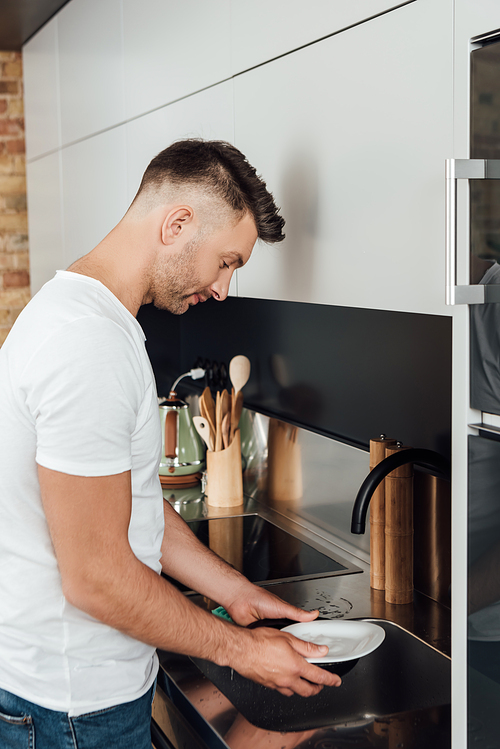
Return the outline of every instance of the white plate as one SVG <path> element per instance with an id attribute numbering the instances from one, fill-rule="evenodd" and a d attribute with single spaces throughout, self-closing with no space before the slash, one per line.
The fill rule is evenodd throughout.
<path id="1" fill-rule="evenodd" d="M 329 647 L 329 652 L 327 656 L 316 658 L 306 658 L 309 663 L 329 663 L 342 662 L 361 657 L 373 652 L 383 641 L 385 637 L 385 632 L 383 628 L 375 624 L 365 621 L 337 620 L 317 621 L 303 622 L 286 626 L 282 631 L 288 632 L 300 639 Z"/>

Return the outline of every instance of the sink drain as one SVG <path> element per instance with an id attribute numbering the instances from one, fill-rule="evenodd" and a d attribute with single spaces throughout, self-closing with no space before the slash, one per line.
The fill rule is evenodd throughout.
<path id="1" fill-rule="evenodd" d="M 348 599 L 342 598 L 331 600 L 325 592 L 317 588 L 314 596 L 311 596 L 306 600 L 296 605 L 307 610 L 318 609 L 320 618 L 335 619 L 340 619 L 347 615 L 351 612 L 353 605 Z"/>

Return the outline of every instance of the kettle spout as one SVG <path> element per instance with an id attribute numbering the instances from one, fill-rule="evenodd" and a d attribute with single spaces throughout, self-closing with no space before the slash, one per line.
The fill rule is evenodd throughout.
<path id="1" fill-rule="evenodd" d="M 414 463 L 431 470 L 436 471 L 444 478 L 450 480 L 450 463 L 448 459 L 434 451 L 421 448 L 410 448 L 389 456 L 376 465 L 364 480 L 358 492 L 353 509 L 351 525 L 351 533 L 356 534 L 365 534 L 366 516 L 371 498 L 377 487 L 386 476 L 398 467 L 408 463 Z"/>

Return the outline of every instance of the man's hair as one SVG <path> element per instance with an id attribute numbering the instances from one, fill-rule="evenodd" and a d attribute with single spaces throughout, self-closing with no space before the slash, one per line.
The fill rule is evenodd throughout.
<path id="1" fill-rule="evenodd" d="M 135 200 L 144 193 L 162 191 L 166 183 L 176 187 L 188 187 L 201 189 L 220 200 L 237 214 L 250 213 L 255 222 L 259 238 L 268 243 L 275 243 L 284 240 L 283 228 L 286 221 L 281 217 L 272 195 L 267 189 L 265 183 L 245 157 L 237 148 L 225 141 L 208 141 L 200 139 L 187 139 L 175 142 L 152 159 L 145 172 Z"/>

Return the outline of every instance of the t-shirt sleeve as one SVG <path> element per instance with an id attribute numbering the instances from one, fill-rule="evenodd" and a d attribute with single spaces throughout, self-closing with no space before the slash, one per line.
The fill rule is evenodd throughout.
<path id="1" fill-rule="evenodd" d="M 23 375 L 23 388 L 26 394 L 26 402 L 35 420 L 37 445 L 36 450 L 36 462 L 44 467 L 72 475 L 97 476 L 118 474 L 131 468 L 132 439 L 144 390 L 144 378 L 139 360 L 132 341 L 125 331 L 113 321 L 96 316 L 80 319 L 65 325 L 43 343 L 33 356 Z"/>

